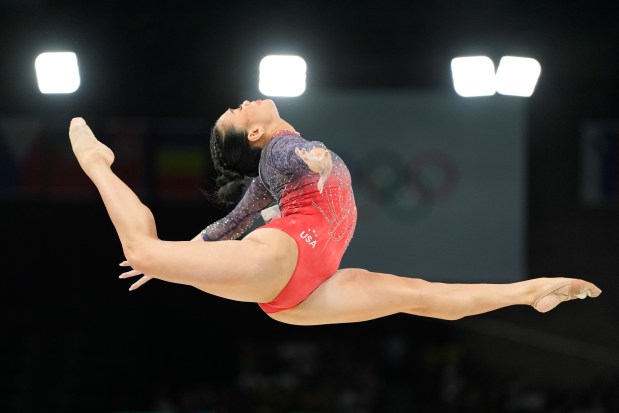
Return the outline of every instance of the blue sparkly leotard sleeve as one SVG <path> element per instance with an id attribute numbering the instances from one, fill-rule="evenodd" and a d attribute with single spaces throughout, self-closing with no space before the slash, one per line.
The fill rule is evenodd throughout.
<path id="1" fill-rule="evenodd" d="M 240 202 L 228 215 L 205 228 L 201 233 L 203 240 L 208 241 L 238 239 L 249 229 L 259 215 L 261 210 L 279 203 L 286 184 L 309 175 L 315 175 L 317 181 L 318 175 L 312 172 L 306 164 L 295 152 L 295 148 L 310 150 L 316 147 L 325 147 L 321 142 L 304 140 L 298 133 L 284 134 L 275 134 L 273 139 L 263 148 L 260 163 L 260 176 L 253 179 L 249 187 Z"/>
<path id="2" fill-rule="evenodd" d="M 252 181 L 240 202 L 236 206 L 228 215 L 205 228 L 201 234 L 204 241 L 228 240 L 237 239 L 241 237 L 251 226 L 258 216 L 261 210 L 275 204 L 274 198 L 262 183 L 259 177 L 255 177 Z"/>

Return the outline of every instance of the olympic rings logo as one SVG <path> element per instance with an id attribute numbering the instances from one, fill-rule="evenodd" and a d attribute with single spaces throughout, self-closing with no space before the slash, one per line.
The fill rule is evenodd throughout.
<path id="1" fill-rule="evenodd" d="M 355 198 L 359 215 L 364 220 L 378 218 L 383 214 L 397 221 L 412 223 L 418 222 L 427 216 L 436 205 L 449 199 L 457 190 L 460 178 L 459 169 L 454 159 L 448 154 L 439 150 L 426 150 L 410 155 L 387 149 L 383 149 L 367 153 L 359 159 L 343 158 L 351 173 Z"/>

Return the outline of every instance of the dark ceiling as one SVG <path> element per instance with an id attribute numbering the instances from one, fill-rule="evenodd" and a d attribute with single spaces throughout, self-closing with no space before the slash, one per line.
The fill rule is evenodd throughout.
<path id="1" fill-rule="evenodd" d="M 1 71 L 0 112 L 37 112 L 62 109 L 119 114 L 198 114 L 237 101 L 249 90 L 256 90 L 258 63 L 264 55 L 274 53 L 296 53 L 308 61 L 308 90 L 335 88 L 393 88 L 422 89 L 451 88 L 449 64 L 451 58 L 459 55 L 485 54 L 497 61 L 504 55 L 522 55 L 536 57 L 542 64 L 541 90 L 562 90 L 570 86 L 583 93 L 592 87 L 616 87 L 618 82 L 619 31 L 617 2 L 589 1 L 502 1 L 480 0 L 463 2 L 442 0 L 428 2 L 408 1 L 311 1 L 307 0 L 146 2 L 142 1 L 0 0 L 0 48 L 2 59 Z M 75 95 L 49 97 L 38 94 L 32 63 L 38 54 L 48 50 L 73 50 L 78 54 L 83 84 Z"/>

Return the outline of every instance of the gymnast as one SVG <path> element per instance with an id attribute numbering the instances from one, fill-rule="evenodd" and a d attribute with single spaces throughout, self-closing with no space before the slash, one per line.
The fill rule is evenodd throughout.
<path id="1" fill-rule="evenodd" d="M 152 278 L 192 286 L 212 295 L 236 301 L 257 303 L 268 316 L 280 322 L 297 325 L 312 325 L 360 322 L 400 313 L 451 320 L 488 312 L 511 305 L 527 305 L 542 313 L 549 311 L 562 302 L 576 298 L 598 297 L 602 290 L 586 280 L 567 278 L 535 278 L 513 283 L 497 284 L 457 284 L 430 282 L 417 278 L 373 272 L 358 268 L 339 268 L 340 261 L 353 236 L 357 215 L 350 174 L 343 160 L 320 142 L 307 140 L 281 117 L 273 100 L 245 101 L 238 107 L 226 110 L 211 128 L 210 147 L 214 168 L 218 172 L 216 198 L 232 209 L 228 215 L 205 228 L 190 241 L 173 241 L 158 239 L 153 213 L 111 169 L 114 157 L 112 150 L 98 140 L 83 118 L 75 117 L 70 122 L 69 135 L 73 151 L 81 167 L 97 188 L 121 243 L 125 259 L 120 266 L 129 267 L 119 278 L 143 276 L 129 288 L 133 290 Z M 252 231 L 248 230 L 261 214 L 266 223 Z M 379 248 L 368 253 L 381 254 Z"/>

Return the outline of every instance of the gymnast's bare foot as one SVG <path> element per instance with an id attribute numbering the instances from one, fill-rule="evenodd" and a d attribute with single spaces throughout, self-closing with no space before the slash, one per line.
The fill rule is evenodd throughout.
<path id="1" fill-rule="evenodd" d="M 91 129 L 81 117 L 72 118 L 69 131 L 69 135 L 73 151 L 81 167 L 87 174 L 93 166 L 103 164 L 110 168 L 114 160 L 114 153 L 105 145 L 96 139 Z"/>
<path id="2" fill-rule="evenodd" d="M 589 297 L 598 297 L 602 292 L 598 287 L 591 283 L 580 279 L 560 278 L 540 278 L 536 293 L 530 304 L 538 311 L 544 313 L 550 311 L 562 302 L 577 298 L 582 299 Z"/>

